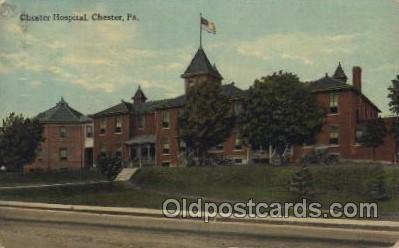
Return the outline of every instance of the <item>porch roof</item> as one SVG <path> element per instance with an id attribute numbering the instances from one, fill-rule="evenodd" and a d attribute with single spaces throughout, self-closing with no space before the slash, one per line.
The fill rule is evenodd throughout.
<path id="1" fill-rule="evenodd" d="M 129 140 L 125 142 L 126 145 L 130 145 L 141 144 L 155 143 L 156 139 L 155 135 L 149 134 L 151 135 L 140 135 L 136 136 Z"/>

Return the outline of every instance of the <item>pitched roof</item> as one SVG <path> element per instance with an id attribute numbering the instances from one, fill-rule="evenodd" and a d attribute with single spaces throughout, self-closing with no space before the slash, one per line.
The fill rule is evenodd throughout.
<path id="1" fill-rule="evenodd" d="M 210 74 L 216 77 L 221 78 L 222 78 L 221 74 L 219 72 L 216 67 L 217 66 L 212 66 L 207 56 L 202 48 L 203 47 L 200 47 L 194 56 L 189 65 L 183 74 L 181 75 L 183 78 L 195 75 L 204 74 Z"/>
<path id="2" fill-rule="evenodd" d="M 136 114 L 141 114 L 152 113 L 156 111 L 154 110 L 161 109 L 173 108 L 182 107 L 185 103 L 186 99 L 186 95 L 181 95 L 174 98 L 158 100 L 154 101 L 149 101 L 139 104 L 134 104 L 123 101 L 120 103 L 114 106 L 104 110 L 96 113 L 91 116 L 93 117 L 109 116 L 111 115 L 131 113 Z M 234 82 L 230 84 L 222 85 L 221 89 L 221 93 L 231 98 L 238 98 L 243 97 L 246 91 L 244 91 L 234 85 Z"/>
<path id="3" fill-rule="evenodd" d="M 129 113 L 132 107 L 132 104 L 128 102 L 126 102 L 122 100 L 121 103 L 118 104 L 106 109 L 96 113 L 91 116 L 94 117 L 105 116 L 109 115 L 120 114 L 124 114 Z"/>
<path id="4" fill-rule="evenodd" d="M 243 97 L 246 92 L 239 88 L 234 85 L 234 81 L 233 83 L 222 85 L 221 88 L 221 94 L 222 94 L 230 98 L 239 98 Z M 184 105 L 186 100 L 186 95 L 182 95 L 175 98 L 163 100 L 162 104 L 159 104 L 159 106 L 157 106 L 157 109 L 161 109 L 172 108 L 180 107 Z"/>
<path id="5" fill-rule="evenodd" d="M 337 67 L 333 76 L 333 78 L 344 82 L 347 82 L 348 77 L 346 75 L 342 67 L 340 61 Z"/>
<path id="6" fill-rule="evenodd" d="M 234 82 L 232 82 L 232 83 L 224 85 L 222 85 L 222 91 L 221 93 L 226 96 L 230 98 L 240 98 L 245 96 L 246 92 L 246 91 L 243 90 L 237 87 L 236 87 Z"/>
<path id="7" fill-rule="evenodd" d="M 326 76 L 315 81 L 307 83 L 308 87 L 309 87 L 310 91 L 314 92 L 333 91 L 345 89 L 351 90 L 356 92 L 362 98 L 373 106 L 380 112 L 381 112 L 379 108 L 367 97 L 360 91 L 352 86 L 342 81 L 329 76 L 326 73 Z"/>
<path id="8" fill-rule="evenodd" d="M 352 86 L 342 81 L 329 76 L 327 73 L 325 76 L 315 81 L 309 82 L 308 85 L 311 91 L 324 91 L 340 89 L 347 88 L 351 88 Z"/>
<path id="9" fill-rule="evenodd" d="M 40 122 L 45 123 L 86 123 L 91 121 L 91 119 L 69 106 L 67 102 L 66 102 L 62 97 L 61 100 L 53 107 L 43 112 L 39 113 L 36 117 Z"/>

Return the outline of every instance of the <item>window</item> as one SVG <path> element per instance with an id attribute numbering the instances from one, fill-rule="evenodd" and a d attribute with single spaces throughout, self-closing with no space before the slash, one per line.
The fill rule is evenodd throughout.
<path id="1" fill-rule="evenodd" d="M 67 148 L 60 148 L 59 152 L 60 160 L 64 161 L 67 160 Z"/>
<path id="2" fill-rule="evenodd" d="M 242 148 L 242 141 L 238 134 L 236 134 L 235 141 L 235 150 L 241 150 Z"/>
<path id="3" fill-rule="evenodd" d="M 182 139 L 180 142 L 180 152 L 185 152 L 186 150 L 186 144 Z"/>
<path id="4" fill-rule="evenodd" d="M 145 119 L 143 115 L 138 115 L 137 118 L 137 128 L 140 129 L 144 129 L 145 121 Z"/>
<path id="5" fill-rule="evenodd" d="M 89 138 L 93 137 L 93 130 L 92 126 L 86 126 L 86 137 Z"/>
<path id="6" fill-rule="evenodd" d="M 338 103 L 339 95 L 336 93 L 331 93 L 329 99 L 329 101 L 330 113 L 334 114 L 338 113 Z"/>
<path id="7" fill-rule="evenodd" d="M 104 119 L 100 121 L 100 134 L 104 134 L 106 133 L 107 123 L 105 119 Z"/>
<path id="8" fill-rule="evenodd" d="M 338 145 L 339 143 L 339 131 L 338 127 L 332 126 L 330 129 L 330 134 L 329 143 L 332 145 Z"/>
<path id="9" fill-rule="evenodd" d="M 360 144 L 360 140 L 363 134 L 363 130 L 361 128 L 357 128 L 355 134 L 355 144 Z"/>
<path id="10" fill-rule="evenodd" d="M 116 118 L 115 129 L 115 133 L 121 133 L 122 131 L 122 119 L 119 117 Z"/>
<path id="11" fill-rule="evenodd" d="M 170 142 L 168 137 L 164 137 L 162 140 L 162 153 L 165 154 L 170 154 Z"/>
<path id="12" fill-rule="evenodd" d="M 66 127 L 60 127 L 60 131 L 59 129 L 60 133 L 60 137 L 62 138 L 65 138 L 67 136 L 67 132 Z"/>
<path id="13" fill-rule="evenodd" d="M 163 112 L 162 115 L 162 127 L 165 128 L 169 128 L 170 122 L 170 117 L 169 112 Z"/>

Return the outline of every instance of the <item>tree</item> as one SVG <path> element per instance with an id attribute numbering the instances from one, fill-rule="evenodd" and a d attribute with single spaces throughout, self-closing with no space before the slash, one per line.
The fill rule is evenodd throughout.
<path id="1" fill-rule="evenodd" d="M 103 155 L 105 156 L 100 156 L 97 162 L 99 167 L 100 173 L 107 177 L 109 180 L 113 180 L 118 174 L 122 169 L 122 161 L 120 157 L 121 156 Z"/>
<path id="2" fill-rule="evenodd" d="M 389 92 L 388 97 L 390 100 L 389 104 L 390 110 L 390 111 L 398 116 L 399 116 L 399 75 L 397 75 L 397 78 L 393 80 L 392 79 L 392 84 L 388 89 Z M 394 132 L 396 140 L 399 142 L 399 122 L 397 119 L 396 121 L 393 125 L 392 131 Z"/>
<path id="3" fill-rule="evenodd" d="M 392 79 L 392 84 L 388 89 L 389 92 L 388 97 L 390 99 L 389 106 L 391 111 L 397 115 L 399 115 L 399 75 L 397 75 L 397 78 L 393 80 Z"/>
<path id="4" fill-rule="evenodd" d="M 307 199 L 311 199 L 314 192 L 313 179 L 313 178 L 307 166 L 302 166 L 300 170 L 295 173 L 292 177 L 290 183 L 290 191 L 296 194 L 297 194 L 297 196 L 298 200 Z"/>
<path id="5" fill-rule="evenodd" d="M 231 109 L 231 104 L 228 98 L 221 93 L 221 84 L 210 81 L 206 81 L 204 82 L 199 82 L 188 89 L 186 102 L 182 113 L 179 118 L 180 128 L 181 126 L 180 134 L 183 141 L 185 142 L 187 153 L 193 152 L 199 160 L 200 165 L 203 165 L 207 151 L 211 148 L 223 142 L 227 137 L 229 135 L 234 124 L 234 118 Z"/>
<path id="6" fill-rule="evenodd" d="M 7 118 L 3 119 L 2 125 L 0 128 L 0 165 L 8 167 L 7 169 L 18 171 L 22 174 L 23 172 L 23 166 L 33 162 L 36 156 L 37 151 L 40 147 L 40 143 L 44 141 L 42 134 L 44 129 L 37 119 L 24 118 L 22 114 L 18 115 L 12 112 Z"/>
<path id="7" fill-rule="evenodd" d="M 389 198 L 387 192 L 385 181 L 386 180 L 384 170 L 380 167 L 382 166 L 376 166 L 372 171 L 372 175 L 369 194 L 370 194 L 370 198 L 375 201 L 381 201 L 386 200 Z"/>
<path id="8" fill-rule="evenodd" d="M 311 139 L 319 132 L 325 116 L 324 112 L 318 105 L 305 84 L 300 82 L 296 74 L 279 72 L 256 80 L 250 88 L 243 104 L 244 112 L 240 119 L 240 123 L 242 134 L 252 146 L 273 147 L 279 158 L 281 164 L 283 161 L 283 154 L 290 145 L 301 144 Z"/>
<path id="9" fill-rule="evenodd" d="M 373 160 L 375 160 L 375 151 L 377 147 L 384 144 L 384 139 L 387 133 L 387 129 L 384 122 L 381 118 L 376 119 L 372 120 L 367 121 L 367 122 L 363 128 L 362 136 L 361 136 L 359 140 L 360 144 L 361 144 L 366 147 L 372 148 L 373 154 Z"/>

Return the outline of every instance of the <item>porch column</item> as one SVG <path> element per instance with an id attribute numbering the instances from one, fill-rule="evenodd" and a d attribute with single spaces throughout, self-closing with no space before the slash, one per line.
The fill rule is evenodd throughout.
<path id="1" fill-rule="evenodd" d="M 139 166 L 141 169 L 142 165 L 142 158 L 141 149 L 141 145 L 138 145 L 137 148 L 137 153 L 139 161 Z"/>

